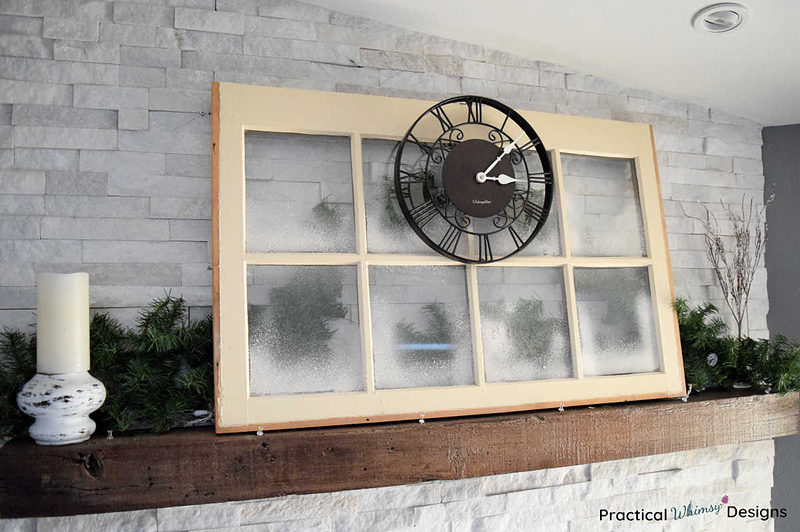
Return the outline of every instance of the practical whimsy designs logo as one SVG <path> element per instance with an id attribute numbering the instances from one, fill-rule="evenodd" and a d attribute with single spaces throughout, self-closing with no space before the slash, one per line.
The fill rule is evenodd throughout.
<path id="1" fill-rule="evenodd" d="M 680 508 L 675 506 L 671 507 L 672 518 L 675 520 L 679 520 L 688 517 L 696 516 L 704 514 L 710 514 L 719 515 L 722 506 L 727 504 L 729 499 L 727 495 L 724 495 L 721 499 L 721 504 L 711 504 L 707 506 L 696 506 L 691 502 L 685 505 Z"/>
<path id="2" fill-rule="evenodd" d="M 697 506 L 691 500 L 686 504 L 669 508 L 665 507 L 661 510 L 656 511 L 641 509 L 626 511 L 616 511 L 601 507 L 599 515 L 600 521 L 666 521 L 670 519 L 677 521 L 689 517 L 694 517 L 706 515 L 711 516 L 718 516 L 721 512 L 723 506 L 728 504 L 729 498 L 727 494 L 721 497 L 720 502 L 710 504 L 703 506 Z M 738 510 L 733 506 L 727 506 L 728 517 L 758 516 L 755 510 L 749 509 Z M 786 512 L 784 508 L 776 514 L 785 517 Z"/>

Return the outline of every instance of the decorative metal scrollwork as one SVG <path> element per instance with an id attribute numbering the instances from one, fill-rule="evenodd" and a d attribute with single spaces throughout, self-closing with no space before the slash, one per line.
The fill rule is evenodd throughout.
<path id="1" fill-rule="evenodd" d="M 492 262 L 518 252 L 538 234 L 545 223 L 552 199 L 552 171 L 546 150 L 533 129 L 519 113 L 499 102 L 477 96 L 462 96 L 449 99 L 432 106 L 415 121 L 398 146 L 395 167 L 395 187 L 402 212 L 414 232 L 429 246 L 443 255 L 464 262 Z M 486 185 L 477 185 L 477 174 L 488 168 L 494 157 L 506 160 L 488 178 Z M 481 249 L 476 251 L 473 239 L 452 237 L 454 230 L 478 237 Z M 529 171 L 528 156 L 539 166 L 533 174 Z M 499 183 L 500 174 L 512 178 L 513 182 Z M 514 147 L 507 155 L 499 150 L 513 143 Z M 408 179 L 409 173 L 424 175 L 424 179 Z M 536 181 L 531 175 L 549 176 L 549 180 Z M 445 223 L 432 223 L 436 216 Z M 536 187 L 536 194 L 531 195 L 531 187 Z M 412 160 L 421 153 L 422 157 Z"/>

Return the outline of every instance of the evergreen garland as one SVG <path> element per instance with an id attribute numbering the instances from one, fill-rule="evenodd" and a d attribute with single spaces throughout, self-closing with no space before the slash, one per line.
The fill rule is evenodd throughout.
<path id="1" fill-rule="evenodd" d="M 691 308 L 685 299 L 677 299 L 674 305 L 678 317 L 686 383 L 696 391 L 712 387 L 730 388 L 734 385 L 742 385 L 766 393 L 774 392 L 783 393 L 800 389 L 800 346 L 781 336 L 772 341 L 765 339 L 758 340 L 747 337 L 738 338 L 729 336 L 727 327 L 717 315 L 718 309 L 710 302 Z"/>
<path id="2" fill-rule="evenodd" d="M 100 430 L 122 431 L 140 429 L 163 432 L 193 419 L 193 412 L 198 409 L 211 410 L 213 403 L 212 323 L 211 317 L 198 321 L 187 320 L 185 300 L 168 295 L 155 301 L 139 315 L 136 329 L 128 329 L 107 314 L 95 314 L 90 323 L 91 373 L 106 385 L 107 395 L 105 403 L 93 416 Z M 35 335 L 5 329 L 0 336 L 0 442 L 26 432 L 32 420 L 20 412 L 16 405 L 16 393 L 35 373 Z"/>
<path id="3" fill-rule="evenodd" d="M 105 384 L 108 394 L 105 405 L 99 412 L 99 419 L 107 429 L 123 431 L 133 428 L 144 428 L 159 432 L 167 431 L 178 423 L 190 420 L 195 409 L 210 409 L 213 403 L 212 324 L 210 317 L 191 323 L 186 316 L 184 299 L 167 296 L 154 302 L 138 317 L 136 330 L 128 330 L 106 314 L 98 314 L 93 318 L 90 327 L 94 375 Z"/>
<path id="4" fill-rule="evenodd" d="M 710 387 L 728 386 L 733 384 L 728 377 L 728 372 L 723 371 L 723 360 L 731 350 L 732 342 L 730 338 L 726 337 L 727 327 L 721 318 L 717 316 L 718 310 L 716 306 L 708 302 L 694 308 L 690 307 L 687 300 L 679 298 L 674 305 L 678 318 L 685 377 L 687 384 L 691 384 L 695 391 L 701 391 Z"/>
<path id="5" fill-rule="evenodd" d="M 20 331 L 4 330 L 0 335 L 0 446 L 16 435 L 24 433 L 30 423 L 30 418 L 22 413 L 18 408 L 16 402 L 16 395 L 25 383 L 33 377 L 36 371 L 36 341 L 35 336 L 25 334 Z"/>

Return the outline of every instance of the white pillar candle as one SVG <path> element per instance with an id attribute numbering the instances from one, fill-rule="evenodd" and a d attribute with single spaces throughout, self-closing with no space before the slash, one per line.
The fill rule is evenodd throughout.
<path id="1" fill-rule="evenodd" d="M 37 278 L 37 373 L 56 374 L 88 371 L 90 362 L 89 351 L 89 277 L 87 273 L 58 274 L 54 273 L 38 273 Z"/>

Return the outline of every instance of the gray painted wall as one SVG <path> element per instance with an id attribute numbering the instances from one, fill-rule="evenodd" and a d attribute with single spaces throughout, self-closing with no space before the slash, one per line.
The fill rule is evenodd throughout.
<path id="1" fill-rule="evenodd" d="M 800 308 L 798 304 L 800 293 L 800 280 L 798 276 L 800 241 L 800 210 L 798 204 L 800 195 L 800 125 L 763 128 L 763 160 L 765 179 L 765 199 L 774 194 L 774 199 L 767 211 L 768 235 L 766 250 L 766 264 L 768 275 L 769 308 L 767 323 L 772 336 L 782 334 L 796 341 L 800 340 Z M 773 493 L 773 506 L 789 508 L 790 512 L 787 520 L 776 520 L 776 532 L 786 532 L 800 530 L 800 492 L 797 488 L 800 477 L 800 435 L 776 439 L 775 475 Z"/>

